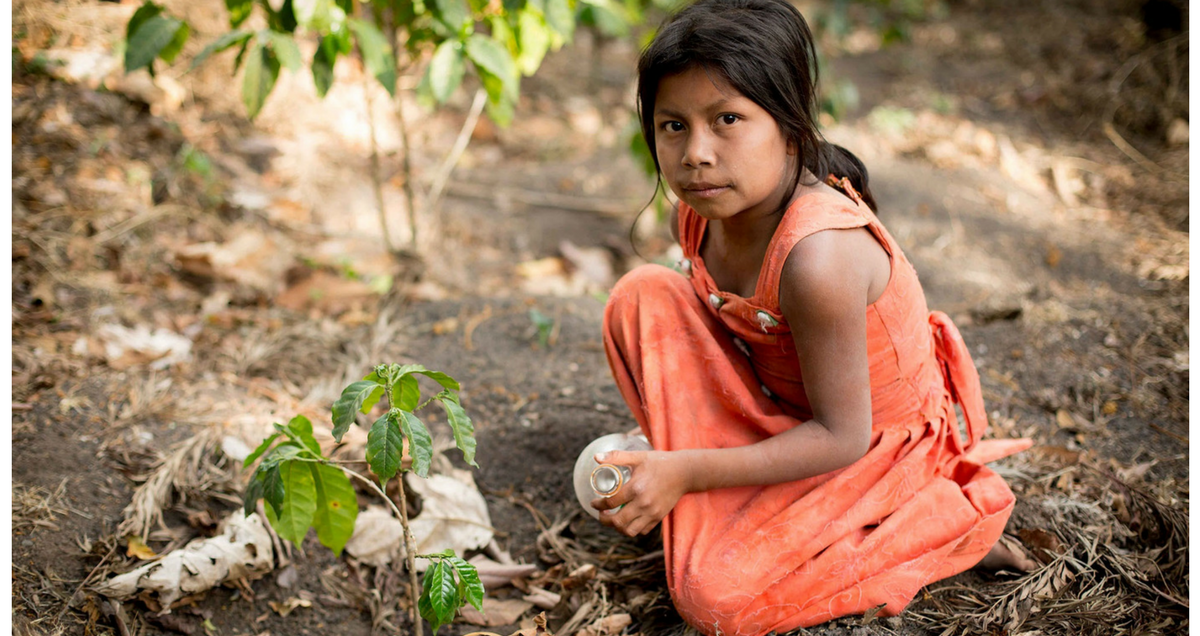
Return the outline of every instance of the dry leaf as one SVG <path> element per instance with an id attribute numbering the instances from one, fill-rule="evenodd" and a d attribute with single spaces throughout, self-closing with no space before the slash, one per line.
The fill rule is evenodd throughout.
<path id="1" fill-rule="evenodd" d="M 1073 415 L 1065 409 L 1059 409 L 1056 414 L 1056 421 L 1060 430 L 1066 430 L 1076 432 L 1086 430 L 1090 426 L 1078 417 Z"/>
<path id="2" fill-rule="evenodd" d="M 115 324 L 107 324 L 99 327 L 95 333 L 104 345 L 104 354 L 109 365 L 115 369 L 123 369 L 148 364 L 151 369 L 164 369 L 174 364 L 190 360 L 192 343 L 190 339 L 163 328 L 156 329 L 152 332 L 144 324 L 131 329 Z"/>
<path id="3" fill-rule="evenodd" d="M 155 559 L 158 555 L 139 537 L 134 535 L 127 538 L 127 548 L 126 555 L 137 558 L 141 560 L 148 560 Z"/>
<path id="4" fill-rule="evenodd" d="M 407 484 L 423 498 L 421 514 L 410 521 L 410 528 L 416 541 L 418 554 L 429 554 L 451 549 L 460 554 L 485 546 L 494 536 L 486 502 L 476 486 L 469 471 L 452 469 L 449 475 L 432 475 L 426 479 L 417 479 Z M 418 570 L 423 571 L 428 565 L 428 560 L 418 560 Z"/>
<path id="5" fill-rule="evenodd" d="M 142 592 L 144 596 L 157 595 L 157 603 L 164 608 L 163 613 L 169 612 L 172 603 L 184 596 L 206 591 L 222 583 L 243 578 L 258 578 L 273 569 L 273 549 L 271 537 L 259 516 L 255 514 L 247 518 L 240 509 L 230 514 L 225 520 L 222 534 L 210 538 L 194 540 L 184 547 L 166 555 L 159 560 L 103 582 L 95 590 L 101 594 L 122 600 L 135 596 Z"/>
<path id="6" fill-rule="evenodd" d="M 357 517 L 353 533 L 345 546 L 346 552 L 361 562 L 379 567 L 387 565 L 400 553 L 403 534 L 403 528 L 400 521 L 395 518 L 390 511 L 380 506 L 371 505 Z"/>
<path id="7" fill-rule="evenodd" d="M 516 624 L 520 617 L 534 606 L 531 602 L 519 599 L 497 599 L 485 596 L 482 603 L 483 609 L 482 613 L 468 605 L 461 610 L 461 617 L 468 623 L 488 627 L 492 627 Z"/>
<path id="8" fill-rule="evenodd" d="M 282 617 L 289 614 L 298 607 L 311 607 L 312 603 L 310 601 L 294 597 L 292 597 L 281 603 L 270 601 L 268 604 L 274 611 Z"/>
<path id="9" fill-rule="evenodd" d="M 606 616 L 594 622 L 590 625 L 586 627 L 580 632 L 580 636 L 615 636 L 622 633 L 632 622 L 631 616 L 626 613 L 619 613 Z"/>
<path id="10" fill-rule="evenodd" d="M 861 624 L 865 626 L 873 622 L 877 619 L 880 612 L 887 604 L 886 603 L 867 609 L 863 614 Z"/>
<path id="11" fill-rule="evenodd" d="M 1043 564 L 1054 558 L 1050 555 L 1062 554 L 1063 550 L 1060 541 L 1056 535 L 1041 529 L 1022 529 L 1017 531 L 1022 543 L 1033 551 L 1035 555 Z"/>
<path id="12" fill-rule="evenodd" d="M 1061 250 L 1056 246 L 1051 245 L 1047 246 L 1044 259 L 1047 266 L 1051 268 L 1057 267 L 1063 257 Z"/>
<path id="13" fill-rule="evenodd" d="M 1071 450 L 1061 446 L 1039 446 L 1034 449 L 1039 453 L 1047 457 L 1057 460 L 1059 464 L 1068 465 L 1072 465 L 1078 463 L 1082 454 L 1078 451 Z"/>

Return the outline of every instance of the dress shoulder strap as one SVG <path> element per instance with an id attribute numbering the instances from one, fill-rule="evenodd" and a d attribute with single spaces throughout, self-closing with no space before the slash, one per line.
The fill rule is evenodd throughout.
<path id="1" fill-rule="evenodd" d="M 760 297 L 765 305 L 778 308 L 779 299 L 778 295 L 781 272 L 786 260 L 797 243 L 815 232 L 831 229 L 846 229 L 869 226 L 877 236 L 874 225 L 877 221 L 874 214 L 866 204 L 847 178 L 837 178 L 830 174 L 825 183 L 843 191 L 845 195 L 819 192 L 803 196 L 795 201 L 785 213 L 768 249 L 758 287 Z M 881 240 L 889 256 L 893 251 L 892 246 L 885 240 Z"/>
<path id="2" fill-rule="evenodd" d="M 677 204 L 678 216 L 678 225 L 679 239 L 685 258 L 692 259 L 698 253 L 703 236 L 704 219 L 685 203 L 681 201 Z"/>

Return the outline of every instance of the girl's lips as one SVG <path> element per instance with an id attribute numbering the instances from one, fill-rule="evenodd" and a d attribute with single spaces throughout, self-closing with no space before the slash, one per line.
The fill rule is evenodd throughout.
<path id="1" fill-rule="evenodd" d="M 711 186 L 713 187 L 690 188 L 685 189 L 690 195 L 699 198 L 712 198 L 724 192 L 729 189 L 729 186 Z"/>

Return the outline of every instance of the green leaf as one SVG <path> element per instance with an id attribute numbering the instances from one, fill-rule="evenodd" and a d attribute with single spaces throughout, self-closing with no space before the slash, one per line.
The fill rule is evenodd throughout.
<path id="1" fill-rule="evenodd" d="M 243 462 L 243 467 L 248 467 L 268 450 L 271 444 L 279 437 L 279 433 L 275 433 L 266 438 L 251 454 L 247 456 Z"/>
<path id="2" fill-rule="evenodd" d="M 281 510 L 286 496 L 286 489 L 283 483 L 280 471 L 278 465 L 273 465 L 262 470 L 261 477 L 262 496 L 267 505 L 268 509 L 276 513 Z"/>
<path id="3" fill-rule="evenodd" d="M 225 50 L 233 46 L 243 43 L 253 35 L 252 32 L 244 30 L 236 30 L 224 34 L 204 48 L 192 61 L 189 69 L 194 69 L 211 55 Z"/>
<path id="4" fill-rule="evenodd" d="M 413 469 L 420 477 L 427 477 L 431 465 L 433 450 L 433 442 L 430 434 L 423 422 L 412 413 L 407 411 L 400 411 L 401 419 L 400 424 L 404 437 L 408 439 L 410 452 L 413 458 Z"/>
<path id="5" fill-rule="evenodd" d="M 461 83 L 465 72 L 464 54 L 461 42 L 454 40 L 447 40 L 438 46 L 427 70 L 430 80 L 430 84 L 434 97 L 440 102 L 445 102 L 458 87 Z"/>
<path id="6" fill-rule="evenodd" d="M 485 590 L 475 566 L 455 555 L 445 559 L 457 571 L 459 582 L 459 588 L 462 593 L 461 605 L 463 599 L 477 609 L 482 612 L 482 602 Z"/>
<path id="7" fill-rule="evenodd" d="M 493 101 L 489 99 L 485 111 L 490 119 L 498 125 L 505 128 L 512 120 L 515 114 L 515 102 L 502 95 L 498 101 Z"/>
<path id="8" fill-rule="evenodd" d="M 250 16 L 253 6 L 253 0 L 225 0 L 226 7 L 230 14 L 230 21 L 231 27 L 235 28 L 239 26 Z"/>
<path id="9" fill-rule="evenodd" d="M 355 35 L 367 69 L 384 87 L 390 95 L 395 96 L 395 91 L 397 74 L 392 50 L 385 37 L 374 24 L 358 19 L 353 19 L 346 21 Z"/>
<path id="10" fill-rule="evenodd" d="M 332 406 L 332 417 L 334 426 L 333 435 L 336 441 L 341 442 L 341 438 L 355 420 L 355 414 L 360 411 L 367 412 L 377 403 L 384 392 L 384 386 L 375 381 L 363 380 L 353 383 L 344 389 L 340 397 Z"/>
<path id="11" fill-rule="evenodd" d="M 456 391 L 461 388 L 459 383 L 452 377 L 442 372 L 429 370 L 422 367 L 411 372 L 422 375 L 434 380 L 444 388 Z"/>
<path id="12" fill-rule="evenodd" d="M 460 32 L 470 22 L 471 18 L 469 8 L 464 0 L 435 0 L 436 11 L 435 14 L 440 21 L 453 32 Z"/>
<path id="13" fill-rule="evenodd" d="M 131 17 L 126 27 L 126 33 L 125 38 L 127 42 L 131 39 L 134 33 L 149 19 L 158 16 L 163 12 L 163 8 L 149 0 L 146 0 Z"/>
<path id="14" fill-rule="evenodd" d="M 518 20 L 518 29 L 519 55 L 516 60 L 516 64 L 521 73 L 530 77 L 539 67 L 550 47 L 550 34 L 543 18 L 527 8 L 521 11 Z"/>
<path id="15" fill-rule="evenodd" d="M 336 36 L 327 35 L 320 38 L 311 64 L 314 81 L 318 95 L 323 98 L 327 93 L 333 82 L 334 76 L 334 69 L 339 50 L 338 44 L 335 40 Z"/>
<path id="16" fill-rule="evenodd" d="M 259 41 L 255 41 L 247 59 L 244 71 L 242 90 L 243 101 L 246 105 L 248 118 L 252 119 L 259 113 L 267 98 L 273 88 L 279 73 L 280 64 L 273 52 Z"/>
<path id="17" fill-rule="evenodd" d="M 293 0 L 283 0 L 279 10 L 275 11 L 272 7 L 272 2 L 265 0 L 262 3 L 268 12 L 268 23 L 270 28 L 291 33 L 295 31 L 297 25 L 293 3 Z"/>
<path id="18" fill-rule="evenodd" d="M 287 429 L 295 438 L 299 442 L 318 456 L 322 455 L 320 446 L 313 434 L 313 427 L 311 421 L 303 415 L 297 415 L 289 421 Z"/>
<path id="19" fill-rule="evenodd" d="M 339 468 L 326 464 L 310 463 L 316 494 L 316 511 L 312 522 L 317 531 L 319 542 L 334 551 L 335 556 L 340 556 L 342 550 L 353 532 L 358 512 L 357 496 L 348 476 Z"/>
<path id="20" fill-rule="evenodd" d="M 185 22 L 181 22 L 180 26 L 171 41 L 163 49 L 159 54 L 159 58 L 162 59 L 169 64 L 173 62 L 176 57 L 180 53 L 190 34 L 190 26 Z"/>
<path id="21" fill-rule="evenodd" d="M 384 486 L 400 470 L 402 461 L 403 443 L 399 424 L 390 412 L 377 419 L 368 433 L 368 441 L 366 451 L 366 459 L 371 469 L 381 480 Z"/>
<path id="22" fill-rule="evenodd" d="M 333 6 L 331 0 L 293 0 L 294 14 L 298 25 L 314 31 L 322 31 L 321 27 L 329 24 L 329 11 Z"/>
<path id="23" fill-rule="evenodd" d="M 294 39 L 290 34 L 276 31 L 267 31 L 267 37 L 275 54 L 284 67 L 293 72 L 299 69 L 302 63 L 300 51 Z"/>
<path id="24" fill-rule="evenodd" d="M 246 488 L 243 499 L 243 504 L 244 514 L 248 516 L 255 511 L 257 501 L 263 497 L 264 487 L 263 482 L 258 479 L 252 479 Z"/>
<path id="25" fill-rule="evenodd" d="M 519 54 L 520 50 L 516 34 L 514 28 L 506 17 L 502 15 L 493 15 L 488 17 L 488 23 L 491 35 L 495 40 L 508 49 L 510 53 L 515 59 Z"/>
<path id="26" fill-rule="evenodd" d="M 394 406 L 406 411 L 412 411 L 416 409 L 419 404 L 420 398 L 420 389 L 417 379 L 412 374 L 400 376 L 400 380 L 393 385 L 393 399 L 395 402 Z"/>
<path id="27" fill-rule="evenodd" d="M 440 626 L 450 623 L 453 619 L 461 601 L 457 593 L 457 587 L 454 577 L 454 570 L 446 565 L 443 560 L 435 560 L 426 571 L 422 580 L 423 591 L 418 603 L 419 612 L 430 624 L 432 632 L 436 634 Z"/>
<path id="28" fill-rule="evenodd" d="M 504 81 L 506 88 L 517 76 L 515 64 L 509 52 L 494 39 L 480 34 L 473 34 L 467 39 L 465 48 L 468 57 L 480 68 Z"/>
<path id="29" fill-rule="evenodd" d="M 287 539 L 297 546 L 301 545 L 308 529 L 312 524 L 317 508 L 315 484 L 309 462 L 290 460 L 282 463 L 279 467 L 279 474 L 284 487 L 285 495 L 274 528 L 281 538 Z"/>
<path id="30" fill-rule="evenodd" d="M 457 400 L 454 394 L 445 391 L 436 396 L 447 414 L 450 425 L 452 429 L 456 445 L 462 453 L 465 462 L 472 466 L 478 467 L 474 459 L 476 448 L 473 424 Z"/>
<path id="31" fill-rule="evenodd" d="M 623 38 L 630 34 L 629 22 L 612 3 L 608 2 L 593 3 L 588 9 L 592 20 L 601 33 L 607 36 L 615 38 Z"/>
<path id="32" fill-rule="evenodd" d="M 547 23 L 552 29 L 569 42 L 575 29 L 575 21 L 574 10 L 570 0 L 547 0 L 545 14 Z"/>
<path id="33" fill-rule="evenodd" d="M 243 60 L 250 44 L 251 40 L 249 38 L 242 42 L 234 61 L 234 75 L 241 68 Z"/>
<path id="34" fill-rule="evenodd" d="M 254 475 L 254 479 L 262 483 L 263 491 L 262 495 L 267 504 L 276 511 L 281 509 L 286 494 L 279 467 L 282 463 L 293 458 L 301 452 L 301 448 L 289 442 L 278 445 L 260 464 Z"/>
<path id="35" fill-rule="evenodd" d="M 128 40 L 125 55 L 125 69 L 127 73 L 151 65 L 154 59 L 158 56 L 173 43 L 179 30 L 185 27 L 180 20 L 156 15 L 147 19 L 139 25 Z"/>

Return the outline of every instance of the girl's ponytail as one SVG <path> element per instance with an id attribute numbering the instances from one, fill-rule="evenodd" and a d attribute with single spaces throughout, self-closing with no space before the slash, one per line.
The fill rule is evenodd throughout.
<path id="1" fill-rule="evenodd" d="M 832 143 L 821 141 L 818 146 L 816 166 L 813 172 L 818 179 L 823 179 L 831 174 L 837 178 L 847 178 L 866 204 L 872 211 L 878 213 L 874 197 L 869 188 L 869 176 L 865 165 L 853 154 L 844 148 Z"/>

